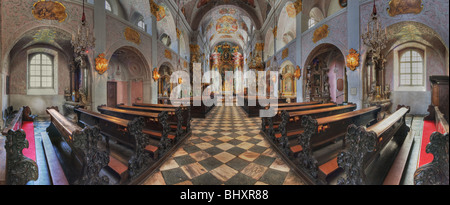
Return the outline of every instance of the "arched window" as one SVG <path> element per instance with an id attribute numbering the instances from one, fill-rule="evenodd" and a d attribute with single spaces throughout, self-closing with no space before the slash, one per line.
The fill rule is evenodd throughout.
<path id="1" fill-rule="evenodd" d="M 308 21 L 308 29 L 309 29 L 316 25 L 317 22 L 312 18 L 311 17 Z"/>
<path id="2" fill-rule="evenodd" d="M 314 26 L 319 22 L 323 20 L 325 18 L 323 13 L 322 12 L 318 7 L 313 7 L 315 8 L 312 8 L 309 14 L 308 27 L 308 29 L 312 28 Z"/>
<path id="3" fill-rule="evenodd" d="M 401 52 L 400 59 L 400 73 L 399 71 L 400 77 L 400 86 L 423 86 L 425 81 L 424 80 L 424 63 L 422 55 L 419 50 L 411 48 L 408 48 Z"/>
<path id="4" fill-rule="evenodd" d="M 30 54 L 29 61 L 29 66 L 28 85 L 30 89 L 42 89 L 54 88 L 54 60 L 53 62 L 54 57 L 50 55 L 43 53 L 36 53 Z"/>
<path id="5" fill-rule="evenodd" d="M 137 24 L 138 27 L 145 31 L 146 29 L 146 25 L 144 21 L 144 19 L 143 21 L 142 19 L 138 21 Z"/>
<path id="6" fill-rule="evenodd" d="M 112 12 L 112 8 L 110 3 L 108 2 L 110 1 L 105 1 L 105 9 L 108 11 Z"/>

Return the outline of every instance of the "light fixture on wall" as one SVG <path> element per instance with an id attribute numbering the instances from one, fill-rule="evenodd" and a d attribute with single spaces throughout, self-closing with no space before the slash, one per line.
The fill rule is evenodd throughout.
<path id="1" fill-rule="evenodd" d="M 81 55 L 85 55 L 90 51 L 88 50 L 94 47 L 95 47 L 95 38 L 86 21 L 86 16 L 84 10 L 84 4 L 85 4 L 84 0 L 83 1 L 83 12 L 82 16 L 81 23 L 78 28 L 77 34 L 73 36 L 72 39 L 71 43 L 74 49 L 74 53 L 79 56 Z"/>
<path id="2" fill-rule="evenodd" d="M 153 76 L 152 76 L 155 82 L 159 80 L 160 79 L 160 75 L 158 71 L 158 69 L 156 66 L 153 70 Z"/>
<path id="3" fill-rule="evenodd" d="M 95 58 L 96 65 L 96 69 L 100 75 L 104 74 L 108 69 L 108 61 L 109 60 L 105 59 L 105 55 L 106 54 L 102 53 L 101 54 L 100 53 L 96 59 Z"/>
<path id="4" fill-rule="evenodd" d="M 356 50 L 352 48 L 351 50 L 350 48 L 349 54 L 347 56 L 347 67 L 348 67 L 353 71 L 359 66 L 359 62 L 360 58 L 359 59 L 360 54 L 358 54 Z"/>

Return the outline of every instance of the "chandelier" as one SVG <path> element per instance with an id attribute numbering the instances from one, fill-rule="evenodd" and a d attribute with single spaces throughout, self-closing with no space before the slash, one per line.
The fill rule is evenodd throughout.
<path id="1" fill-rule="evenodd" d="M 378 16 L 377 9 L 375 4 L 375 0 L 374 1 L 373 12 L 367 26 L 367 31 L 366 33 L 362 35 L 362 37 L 364 44 L 369 48 L 368 52 L 372 54 L 372 62 L 376 62 L 385 58 L 381 55 L 381 51 L 386 47 L 387 37 L 387 32 L 386 28 L 384 29 L 381 28 L 381 23 L 378 18 Z"/>
<path id="2" fill-rule="evenodd" d="M 72 39 L 71 43 L 74 49 L 74 53 L 77 55 L 85 55 L 87 54 L 89 49 L 93 48 L 95 45 L 95 39 L 91 30 L 90 30 L 88 25 L 86 21 L 85 9 L 85 1 L 83 0 L 83 11 L 81 23 L 78 28 L 76 35 L 72 37 Z"/>

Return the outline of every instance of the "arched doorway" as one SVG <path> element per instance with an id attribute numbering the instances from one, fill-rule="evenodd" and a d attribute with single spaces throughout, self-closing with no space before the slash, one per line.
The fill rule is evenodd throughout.
<path id="1" fill-rule="evenodd" d="M 118 49 L 113 53 L 109 62 L 107 89 L 107 106 L 115 107 L 118 104 L 132 105 L 134 103 L 143 103 L 144 95 L 143 81 L 144 81 L 149 69 L 145 59 L 139 50 L 134 47 L 126 46 Z"/>
<path id="2" fill-rule="evenodd" d="M 305 101 L 334 102 L 339 103 L 337 104 L 347 103 L 348 97 L 346 70 L 345 59 L 339 48 L 334 45 L 325 43 L 318 46 L 312 50 L 305 62 L 304 68 L 304 90 L 303 92 Z"/>

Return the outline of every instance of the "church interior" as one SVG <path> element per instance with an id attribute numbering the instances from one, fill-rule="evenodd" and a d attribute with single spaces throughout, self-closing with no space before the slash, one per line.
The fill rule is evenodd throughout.
<path id="1" fill-rule="evenodd" d="M 1 92 L 0 185 L 449 185 L 449 126 L 449 2 L 442 0 L 102 0 L 0 0 L 0 86 Z"/>

